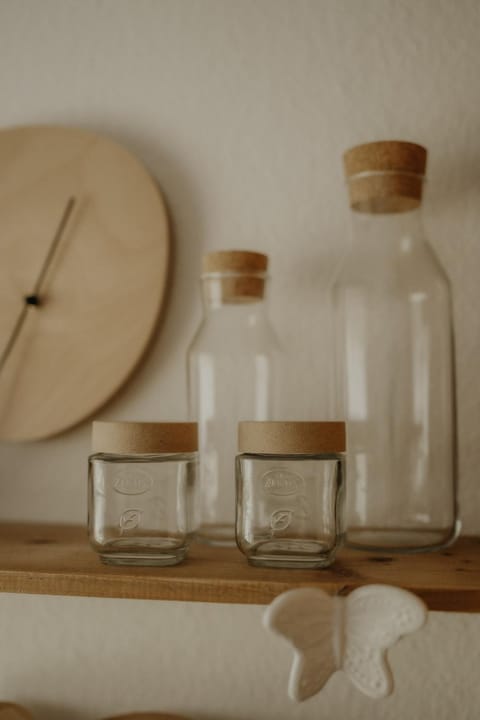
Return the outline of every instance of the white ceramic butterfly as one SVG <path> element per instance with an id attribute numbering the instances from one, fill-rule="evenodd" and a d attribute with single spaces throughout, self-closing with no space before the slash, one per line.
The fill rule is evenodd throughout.
<path id="1" fill-rule="evenodd" d="M 386 657 L 386 651 L 403 636 L 419 629 L 426 621 L 427 609 L 421 600 L 408 591 L 385 585 L 369 585 L 358 588 L 346 597 L 334 597 L 319 589 L 307 588 L 289 591 L 277 597 L 266 610 L 264 617 L 265 626 L 288 640 L 294 647 L 295 655 L 291 672 L 288 691 L 291 698 L 298 701 L 303 701 L 320 691 L 335 671 L 342 669 L 358 689 L 370 697 L 379 698 L 389 695 L 393 689 L 393 679 Z"/>

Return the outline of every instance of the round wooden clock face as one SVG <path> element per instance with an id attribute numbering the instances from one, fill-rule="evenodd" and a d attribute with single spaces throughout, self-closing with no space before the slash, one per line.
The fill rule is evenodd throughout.
<path id="1" fill-rule="evenodd" d="M 124 383 L 141 358 L 153 334 L 165 294 L 169 249 L 167 217 L 159 189 L 141 163 L 121 146 L 110 139 L 84 130 L 54 127 L 24 127 L 0 131 L 0 439 L 31 440 L 52 436 L 82 421 L 103 405 Z"/>

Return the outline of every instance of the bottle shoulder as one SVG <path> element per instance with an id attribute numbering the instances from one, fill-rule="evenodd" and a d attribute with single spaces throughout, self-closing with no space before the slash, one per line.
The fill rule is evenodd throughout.
<path id="1" fill-rule="evenodd" d="M 220 322 L 204 319 L 200 324 L 195 333 L 188 348 L 188 355 L 196 353 L 227 354 L 254 351 L 263 354 L 275 353 L 281 350 L 281 344 L 273 327 L 268 321 L 249 324 L 236 325 L 228 322 Z"/>
<path id="2" fill-rule="evenodd" d="M 382 288 L 402 288 L 407 292 L 424 289 L 446 294 L 450 294 L 450 280 L 433 247 L 427 242 L 423 241 L 407 244 L 398 243 L 394 248 L 390 248 L 386 251 L 375 251 L 358 243 L 353 243 L 350 250 L 346 253 L 333 281 L 332 285 L 334 292 L 345 286 L 364 286 Z"/>

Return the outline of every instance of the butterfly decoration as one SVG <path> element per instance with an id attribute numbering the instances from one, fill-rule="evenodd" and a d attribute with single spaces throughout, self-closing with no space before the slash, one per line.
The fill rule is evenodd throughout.
<path id="1" fill-rule="evenodd" d="M 334 672 L 342 669 L 357 688 L 365 694 L 373 698 L 387 697 L 393 690 L 393 678 L 386 656 L 387 651 L 403 636 L 414 632 L 423 626 L 427 617 L 427 608 L 421 600 L 406 590 L 385 585 L 366 585 L 355 590 L 346 597 L 332 596 L 319 589 L 305 588 L 288 591 L 277 597 L 265 611 L 264 624 L 268 629 L 282 636 L 293 646 L 295 654 L 289 681 L 288 693 L 293 700 L 303 701 L 319 692 Z"/>

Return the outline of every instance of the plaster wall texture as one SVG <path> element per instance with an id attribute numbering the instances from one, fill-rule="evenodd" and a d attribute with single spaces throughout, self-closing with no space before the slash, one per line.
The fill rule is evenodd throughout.
<path id="1" fill-rule="evenodd" d="M 295 369 L 284 394 L 285 410 L 291 417 L 319 417 L 324 413 L 328 388 L 325 292 L 348 241 L 348 212 L 340 159 L 342 151 L 355 143 L 392 137 L 425 143 L 430 152 L 425 218 L 431 240 L 452 280 L 457 341 L 461 514 L 465 532 L 479 533 L 480 387 L 478 383 L 480 227 L 479 179 L 480 155 L 480 4 L 473 0 L 45 0 L 0 0 L 0 125 L 45 123 L 75 125 L 106 133 L 124 143 L 148 165 L 164 190 L 171 214 L 175 248 L 169 304 L 153 348 L 135 377 L 99 417 L 124 419 L 184 419 L 186 410 L 184 352 L 199 320 L 198 283 L 200 257 L 206 249 L 247 247 L 272 255 L 271 315 Z M 39 720 L 87 720 L 132 709 L 169 709 L 203 720 L 327 719 L 477 718 L 479 702 L 480 618 L 473 616 L 432 613 L 425 629 L 390 652 L 398 686 L 393 697 L 376 703 L 363 697 L 338 673 L 319 696 L 297 707 L 285 699 L 290 649 L 258 628 L 262 609 L 254 607 L 1 595 L 0 697 L 29 705 Z M 89 448 L 89 423 L 46 442 L 0 447 L 0 518 L 84 522 L 86 510 L 86 458 Z"/>

